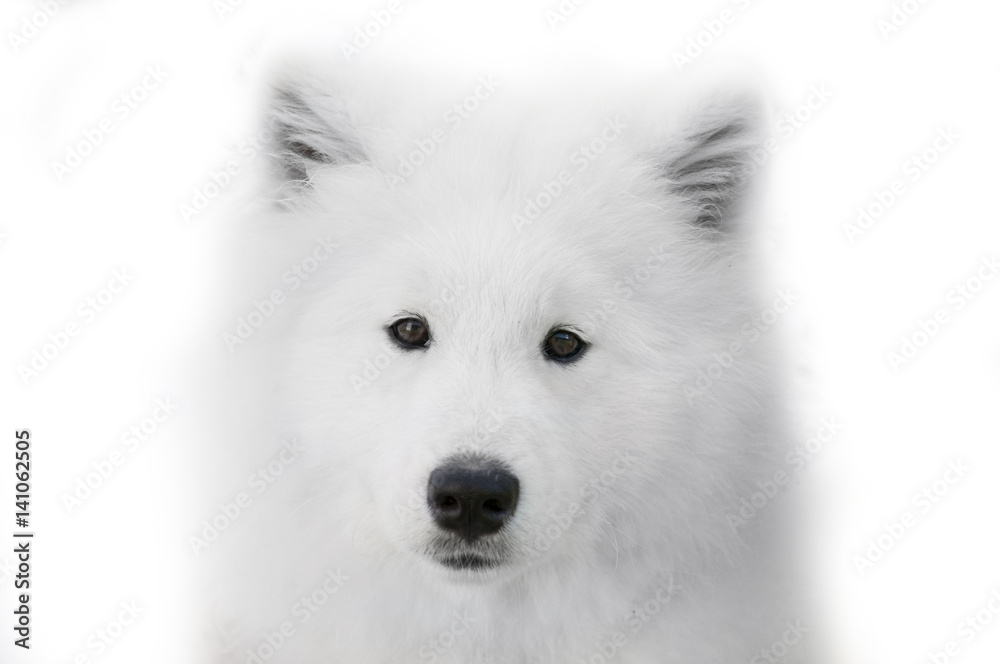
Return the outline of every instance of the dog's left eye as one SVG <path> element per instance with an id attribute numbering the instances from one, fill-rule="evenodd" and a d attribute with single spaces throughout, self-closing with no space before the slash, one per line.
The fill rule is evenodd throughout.
<path id="1" fill-rule="evenodd" d="M 390 334 L 399 345 L 405 348 L 421 348 L 426 347 L 430 340 L 428 327 L 425 322 L 415 317 L 409 317 L 398 320 L 389 327 Z"/>
<path id="2" fill-rule="evenodd" d="M 576 334 L 566 329 L 556 329 L 549 333 L 544 342 L 542 348 L 544 355 L 550 359 L 561 362 L 571 362 L 578 358 L 588 345 Z"/>

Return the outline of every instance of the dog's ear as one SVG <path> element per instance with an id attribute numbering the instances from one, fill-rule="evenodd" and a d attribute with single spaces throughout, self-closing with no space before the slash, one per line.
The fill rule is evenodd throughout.
<path id="1" fill-rule="evenodd" d="M 671 191 L 691 202 L 691 222 L 702 228 L 725 231 L 730 228 L 746 193 L 747 182 L 754 169 L 753 152 L 760 144 L 760 109 L 756 101 L 748 96 L 714 99 L 701 106 L 669 143 L 665 152 L 661 153 L 660 164 Z"/>
<path id="2" fill-rule="evenodd" d="M 307 183 L 317 167 L 359 164 L 368 161 L 358 126 L 348 105 L 337 96 L 319 91 L 319 86 L 310 85 L 308 81 L 285 80 L 273 86 L 268 115 L 268 126 L 272 133 L 272 152 L 279 177 L 285 182 L 303 184 Z"/>

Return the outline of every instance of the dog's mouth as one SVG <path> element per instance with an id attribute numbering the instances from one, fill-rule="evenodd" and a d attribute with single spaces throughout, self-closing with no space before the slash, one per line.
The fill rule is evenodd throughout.
<path id="1" fill-rule="evenodd" d="M 454 570 L 469 571 L 476 571 L 492 569 L 501 565 L 501 561 L 472 553 L 465 553 L 456 555 L 446 555 L 436 557 L 437 561 L 446 567 Z"/>
<path id="2" fill-rule="evenodd" d="M 508 557 L 508 551 L 504 540 L 481 541 L 474 543 L 469 543 L 450 536 L 439 536 L 434 539 L 424 552 L 427 556 L 446 569 L 459 572 L 494 572 L 504 567 Z"/>

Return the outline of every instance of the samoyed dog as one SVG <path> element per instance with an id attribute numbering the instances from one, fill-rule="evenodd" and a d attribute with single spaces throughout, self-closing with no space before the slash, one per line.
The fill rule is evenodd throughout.
<path id="1" fill-rule="evenodd" d="M 445 79 L 397 69 L 285 67 L 268 93 L 268 122 L 259 139 L 267 171 L 255 185 L 259 200 L 239 228 L 245 314 L 226 339 L 231 355 L 231 464 L 249 477 L 242 493 L 219 506 L 229 518 L 194 545 L 200 559 L 210 561 L 215 662 L 534 664 L 804 662 L 811 629 L 797 598 L 792 541 L 778 494 L 785 444 L 779 371 L 762 312 L 786 305 L 762 289 L 752 251 L 754 158 L 761 145 L 761 111 L 751 95 L 729 89 L 683 89 L 662 78 L 596 83 L 565 78 L 542 84 L 481 73 Z"/>

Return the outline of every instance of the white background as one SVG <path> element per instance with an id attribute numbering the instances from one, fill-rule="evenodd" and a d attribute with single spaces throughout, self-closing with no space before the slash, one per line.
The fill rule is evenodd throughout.
<path id="1" fill-rule="evenodd" d="M 774 258 L 774 280 L 801 297 L 787 320 L 791 350 L 804 376 L 798 429 L 802 443 L 831 415 L 845 426 L 796 479 L 814 498 L 810 537 L 838 662 L 920 663 L 954 639 L 962 653 L 948 660 L 972 664 L 1000 659 L 1000 615 L 967 643 L 955 630 L 959 622 L 985 608 L 1000 583 L 1000 463 L 996 421 L 1000 399 L 1000 278 L 993 278 L 960 311 L 948 292 L 975 275 L 982 260 L 1000 254 L 1000 226 L 996 209 L 1000 54 L 996 45 L 1000 5 L 986 1 L 906 3 L 905 22 L 885 34 L 894 4 L 884 1 L 823 3 L 780 0 L 694 3 L 589 0 L 552 26 L 557 1 L 484 3 L 402 0 L 401 9 L 357 59 L 401 52 L 491 72 L 566 60 L 662 69 L 683 80 L 734 64 L 759 71 L 773 109 L 778 148 L 767 160 L 767 250 Z M 43 20 L 45 2 L 6 1 L 0 14 L 2 76 L 0 260 L 0 505 L 0 533 L 7 542 L 13 529 L 13 431 L 28 427 L 34 435 L 33 650 L 27 654 L 12 646 L 12 577 L 2 570 L 0 662 L 69 663 L 82 653 L 95 662 L 188 662 L 185 620 L 198 598 L 185 583 L 193 563 L 185 537 L 199 526 L 178 516 L 195 488 L 187 470 L 168 451 L 185 435 L 183 364 L 190 348 L 212 343 L 224 353 L 219 327 L 203 323 L 213 243 L 227 193 L 187 224 L 178 212 L 252 129 L 255 111 L 247 102 L 262 51 L 295 35 L 333 53 L 388 2 L 175 1 L 71 0 Z M 157 399 L 171 399 L 179 408 L 80 507 L 68 511 L 61 497 L 120 445 L 122 433 L 152 414 Z M 123 267 L 135 280 L 37 375 L 25 381 L 17 370 L 78 312 Z M 887 356 L 941 308 L 949 321 L 897 372 Z M 59 180 L 52 166 L 107 116 L 115 126 L 73 172 Z M 96 656 L 86 639 L 116 617 L 128 600 L 145 611 L 106 652 Z M 917 522 L 863 575 L 855 559 L 907 511 Z M 906 189 L 853 244 L 844 229 L 897 178 Z M 971 469 L 924 515 L 911 497 L 941 478 L 955 459 Z M 142 83 L 147 66 L 167 73 L 125 119 L 111 111 L 116 98 Z M 790 136 L 781 134 L 780 117 L 806 104 L 817 85 L 833 93 Z M 903 169 L 948 127 L 957 137 L 916 180 Z M 702 52 L 680 68 L 675 60 L 701 32 Z M 12 564 L 11 545 L 0 548 L 0 563 Z M 727 9 L 728 24 L 712 23 Z"/>

